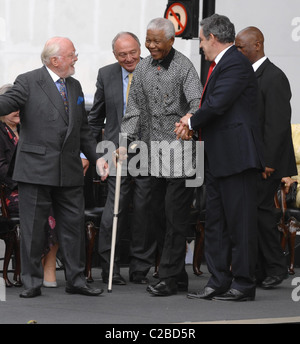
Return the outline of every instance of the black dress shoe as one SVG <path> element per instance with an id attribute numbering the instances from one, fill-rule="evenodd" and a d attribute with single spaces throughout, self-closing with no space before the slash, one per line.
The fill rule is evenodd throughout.
<path id="1" fill-rule="evenodd" d="M 236 289 L 229 289 L 228 291 L 223 294 L 213 297 L 213 300 L 226 301 L 251 301 L 255 299 L 255 289 L 253 289 L 245 293 L 242 292 Z"/>
<path id="2" fill-rule="evenodd" d="M 38 286 L 38 288 L 34 288 L 26 289 L 19 295 L 21 298 L 31 298 L 36 297 L 41 295 L 41 290 Z"/>
<path id="3" fill-rule="evenodd" d="M 156 286 L 148 285 L 148 287 L 146 289 L 151 295 L 156 296 L 169 296 L 173 295 L 177 293 L 177 286 L 175 281 L 174 280 L 168 281 L 170 280 L 163 280 L 159 282 L 155 285 Z"/>
<path id="4" fill-rule="evenodd" d="M 93 288 L 87 285 L 81 287 L 67 286 L 66 285 L 65 291 L 70 294 L 79 294 L 89 296 L 97 296 L 103 293 L 103 289 Z"/>
<path id="5" fill-rule="evenodd" d="M 284 274 L 276 276 L 269 276 L 265 278 L 262 282 L 260 286 L 263 288 L 268 289 L 270 289 L 280 284 L 284 280 L 288 278 L 288 273 Z"/>
<path id="6" fill-rule="evenodd" d="M 177 289 L 180 292 L 184 292 L 188 291 L 188 283 L 187 281 L 181 282 L 183 281 L 176 281 Z M 151 286 L 152 285 L 148 285 L 146 289 L 146 291 L 150 292 L 150 287 L 154 287 L 159 283 L 161 282 L 159 282 L 155 284 Z"/>
<path id="7" fill-rule="evenodd" d="M 203 290 L 199 290 L 194 292 L 191 292 L 187 294 L 187 298 L 194 299 L 204 299 L 209 300 L 213 298 L 215 296 L 219 294 L 216 290 L 210 287 L 204 287 L 204 289 Z"/>
<path id="8" fill-rule="evenodd" d="M 184 292 L 188 291 L 188 284 L 189 280 L 187 272 L 184 269 L 180 274 L 176 275 L 176 279 L 177 287 L 178 291 L 184 291 Z"/>
<path id="9" fill-rule="evenodd" d="M 130 277 L 130 282 L 132 282 L 136 284 L 148 284 L 149 282 L 148 278 L 145 276 L 143 272 L 133 272 Z"/>
<path id="10" fill-rule="evenodd" d="M 126 282 L 124 278 L 118 273 L 114 273 L 112 279 L 112 284 L 115 285 L 126 285 Z M 107 284 L 109 279 L 109 276 L 105 274 L 102 274 L 102 277 L 103 283 Z"/>
<path id="11" fill-rule="evenodd" d="M 178 291 L 184 292 L 188 291 L 188 282 L 184 282 L 178 281 L 176 282 Z"/>

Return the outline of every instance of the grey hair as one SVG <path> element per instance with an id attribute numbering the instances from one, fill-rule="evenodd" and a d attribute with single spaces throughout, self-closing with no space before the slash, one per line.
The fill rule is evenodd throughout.
<path id="1" fill-rule="evenodd" d="M 166 39 L 168 39 L 168 40 L 175 36 L 175 28 L 173 23 L 169 20 L 165 18 L 156 18 L 152 20 L 151 20 L 147 27 L 147 30 L 155 30 L 164 31 Z"/>
<path id="2" fill-rule="evenodd" d="M 51 56 L 52 57 L 59 56 L 61 45 L 60 43 L 64 40 L 69 38 L 59 37 L 53 37 L 47 41 L 41 54 L 41 60 L 44 65 L 49 65 Z"/>
<path id="3" fill-rule="evenodd" d="M 0 95 L 5 93 L 13 87 L 13 85 L 11 84 L 6 84 L 0 87 Z"/>
<path id="4" fill-rule="evenodd" d="M 121 37 L 126 35 L 130 35 L 138 44 L 140 46 L 141 46 L 140 42 L 137 36 L 134 34 L 130 32 L 127 32 L 123 31 L 125 32 L 120 32 L 113 38 L 112 43 L 112 49 L 114 53 L 115 51 L 115 44 L 117 40 Z"/>
<path id="5" fill-rule="evenodd" d="M 212 15 L 212 16 L 205 18 L 200 22 L 200 26 L 202 27 L 205 38 L 209 40 L 209 35 L 212 34 L 217 38 L 220 43 L 230 43 L 234 42 L 235 38 L 235 29 L 234 24 L 230 22 L 229 18 L 223 15 L 215 14 Z"/>

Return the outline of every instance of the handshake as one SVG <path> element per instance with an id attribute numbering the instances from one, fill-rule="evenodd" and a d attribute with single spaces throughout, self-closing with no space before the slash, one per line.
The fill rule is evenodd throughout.
<path id="1" fill-rule="evenodd" d="M 189 129 L 189 120 L 192 116 L 192 114 L 188 113 L 183 117 L 182 117 L 178 123 L 175 123 L 175 127 L 174 131 L 176 134 L 176 138 L 189 141 L 193 137 L 194 131 Z M 108 176 L 110 172 L 109 163 L 102 157 L 98 159 L 96 164 L 98 173 L 101 176 L 101 180 L 104 181 Z M 121 163 L 127 159 L 128 155 L 127 148 L 121 146 L 113 152 L 112 160 L 116 168 L 117 166 L 117 162 Z M 130 149 L 135 149 L 134 144 Z"/>
<path id="2" fill-rule="evenodd" d="M 188 140 L 189 140 L 192 138 L 194 131 L 189 129 L 189 125 L 188 121 L 191 116 L 192 118 L 192 114 L 189 113 L 180 119 L 180 122 L 176 123 L 175 124 L 175 129 L 174 131 L 176 134 L 177 139 Z"/>

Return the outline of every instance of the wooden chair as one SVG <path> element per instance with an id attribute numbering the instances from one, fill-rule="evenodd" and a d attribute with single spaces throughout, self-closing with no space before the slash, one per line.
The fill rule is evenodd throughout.
<path id="1" fill-rule="evenodd" d="M 276 193 L 274 199 L 276 208 L 281 210 L 279 214 L 280 218 L 278 224 L 278 229 L 281 233 L 281 245 L 284 252 L 286 252 L 286 248 L 288 248 L 289 258 L 289 266 L 288 271 L 290 275 L 295 274 L 294 268 L 295 252 L 295 244 L 297 232 L 300 232 L 300 209 L 293 206 L 287 206 L 285 189 L 284 184 L 281 184 L 280 189 L 280 197 L 278 197 L 278 193 Z"/>
<path id="2" fill-rule="evenodd" d="M 22 284 L 20 275 L 21 271 L 20 256 L 20 248 L 19 217 L 10 217 L 8 209 L 6 205 L 5 198 L 5 186 L 2 184 L 0 184 L 1 213 L 0 220 L 0 239 L 4 240 L 5 244 L 5 251 L 3 267 L 3 278 L 7 287 L 15 286 L 19 287 L 23 285 Z M 14 283 L 10 282 L 7 274 L 8 272 L 8 266 L 14 252 L 14 263 L 15 267 L 14 272 Z"/>

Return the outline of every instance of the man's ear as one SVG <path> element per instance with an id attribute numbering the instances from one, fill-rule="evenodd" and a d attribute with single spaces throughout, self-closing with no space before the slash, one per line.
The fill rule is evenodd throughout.
<path id="1" fill-rule="evenodd" d="M 58 60 L 59 58 L 55 56 L 53 57 L 51 57 L 50 60 L 50 64 L 54 66 L 55 67 L 57 67 L 58 63 Z"/>

